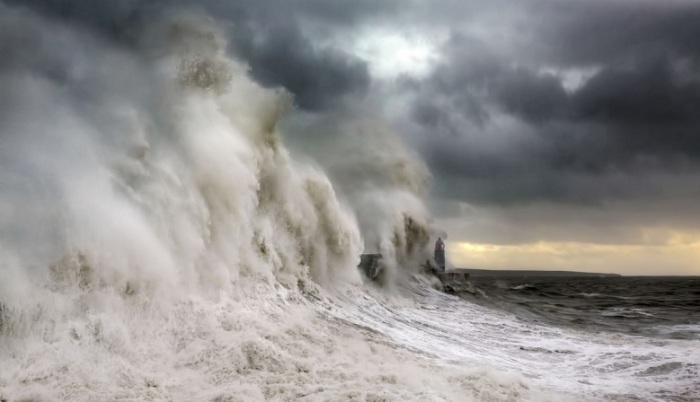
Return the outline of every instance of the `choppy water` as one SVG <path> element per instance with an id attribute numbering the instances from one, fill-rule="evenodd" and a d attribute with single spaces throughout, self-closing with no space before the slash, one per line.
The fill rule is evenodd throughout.
<path id="1" fill-rule="evenodd" d="M 696 400 L 700 394 L 700 351 L 700 310 L 693 296 L 697 290 L 698 279 L 636 278 L 573 279 L 542 278 L 533 280 L 476 279 L 472 284 L 471 291 L 452 296 L 424 288 L 412 293 L 412 304 L 391 309 L 371 298 L 364 297 L 351 319 L 389 335 L 396 343 L 441 362 L 463 367 L 480 367 L 520 376 L 528 386 L 555 393 L 560 392 L 586 400 Z M 615 297 L 596 296 L 592 289 L 613 291 Z M 613 304 L 609 300 L 617 297 L 628 302 Z M 633 311 L 640 315 L 631 317 L 626 311 Z"/>
<path id="2" fill-rule="evenodd" d="M 698 340 L 700 332 L 698 325 L 700 314 L 700 278 L 656 277 L 634 277 L 497 279 L 477 278 L 471 280 L 473 286 L 458 294 L 465 299 L 487 307 L 491 307 L 515 313 L 522 320 L 588 331 L 607 331 L 661 338 Z"/>

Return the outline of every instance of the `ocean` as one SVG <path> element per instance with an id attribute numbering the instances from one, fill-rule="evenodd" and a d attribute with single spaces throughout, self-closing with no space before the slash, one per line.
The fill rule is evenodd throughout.
<path id="1" fill-rule="evenodd" d="M 279 127 L 286 114 L 293 113 L 293 99 L 281 89 L 264 88 L 250 79 L 247 66 L 229 56 L 223 27 L 198 14 L 176 13 L 152 19 L 125 44 L 88 36 L 82 26 L 71 26 L 19 7 L 2 6 L 0 26 L 42 45 L 17 55 L 0 79 L 13 100 L 1 111 L 0 187 L 0 402 L 96 401 L 684 401 L 698 400 L 700 352 L 697 280 L 659 278 L 476 280 L 456 294 L 443 293 L 436 278 L 420 273 L 417 267 L 440 234 L 426 206 L 429 173 L 391 130 L 367 120 L 325 127 L 353 134 L 337 136 L 343 155 L 326 155 L 336 163 L 331 170 L 290 153 Z M 381 285 L 363 279 L 357 267 L 362 252 L 383 254 L 385 265 Z"/>
<path id="2" fill-rule="evenodd" d="M 695 401 L 700 394 L 699 368 L 700 306 L 697 300 L 700 278 L 615 277 L 549 278 L 477 278 L 452 296 L 419 286 L 411 294 L 410 307 L 391 308 L 369 298 L 353 317 L 359 323 L 389 336 L 393 342 L 437 361 L 461 367 L 478 367 L 518 376 L 526 388 L 546 391 L 535 397 L 512 393 L 517 387 L 511 384 L 498 396 L 476 394 L 475 400 L 494 400 L 557 399 L 554 395 L 575 400 L 646 401 Z"/>
<path id="3" fill-rule="evenodd" d="M 700 277 L 583 277 L 567 278 L 546 277 L 526 279 L 505 279 L 473 278 L 470 288 L 459 292 L 459 296 L 468 301 L 484 306 L 512 312 L 522 320 L 584 331 L 618 333 L 664 339 L 699 340 L 698 318 L 700 314 Z"/>
<path id="4" fill-rule="evenodd" d="M 538 278 L 534 280 L 476 278 L 459 294 L 442 293 L 434 279 L 417 274 L 390 292 L 371 283 L 298 292 L 280 286 L 259 284 L 239 293 L 236 297 L 192 297 L 167 305 L 147 306 L 140 302 L 114 303 L 118 295 L 73 290 L 71 314 L 57 314 L 69 302 L 55 296 L 56 307 L 38 303 L 24 314 L 5 305 L 2 311 L 2 366 L 0 370 L 0 395 L 5 401 L 104 400 L 303 400 L 538 401 L 695 401 L 700 391 L 698 376 L 700 325 L 696 295 L 698 278 Z"/>

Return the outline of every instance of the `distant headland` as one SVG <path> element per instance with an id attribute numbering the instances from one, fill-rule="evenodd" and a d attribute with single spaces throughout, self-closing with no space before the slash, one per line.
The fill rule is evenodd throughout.
<path id="1" fill-rule="evenodd" d="M 578 272 L 574 271 L 553 271 L 531 270 L 499 270 L 477 269 L 471 269 L 459 268 L 458 271 L 469 274 L 471 278 L 487 277 L 494 278 L 517 277 L 619 277 L 623 276 L 619 274 L 605 273 Z"/>

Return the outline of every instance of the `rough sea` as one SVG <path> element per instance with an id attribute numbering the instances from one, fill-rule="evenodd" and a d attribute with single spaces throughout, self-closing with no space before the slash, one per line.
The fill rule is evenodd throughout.
<path id="1" fill-rule="evenodd" d="M 511 312 L 517 315 L 520 320 L 592 332 L 610 332 L 664 339 L 700 340 L 700 278 L 694 277 L 583 277 L 565 278 L 549 277 L 525 279 L 502 279 L 477 277 L 471 280 L 472 287 L 459 292 L 459 296 L 468 301 L 484 306 Z"/>
<path id="2" fill-rule="evenodd" d="M 698 285 L 697 279 L 633 278 L 569 280 L 477 280 L 457 294 L 443 293 L 436 278 L 417 273 L 438 234 L 426 205 L 429 174 L 423 164 L 384 125 L 371 121 L 348 121 L 319 128 L 317 146 L 329 129 L 343 153 L 326 156 L 333 165 L 325 168 L 289 152 L 279 123 L 294 105 L 284 90 L 264 88 L 250 79 L 248 67 L 229 56 L 224 29 L 210 17 L 182 12 L 149 19 L 122 44 L 87 35 L 83 26 L 52 20 L 25 7 L 0 5 L 0 23 L 10 60 L 0 74 L 0 87 L 11 96 L 0 112 L 0 388 L 0 402 L 101 401 L 692 401 L 700 399 Z M 365 281 L 356 267 L 362 252 L 382 253 L 386 264 L 383 285 Z"/>
<path id="3" fill-rule="evenodd" d="M 630 277 L 532 278 L 473 278 L 468 285 L 451 295 L 421 287 L 411 294 L 410 306 L 390 307 L 367 297 L 353 317 L 358 322 L 390 338 L 393 342 L 443 364 L 497 371 L 499 379 L 507 373 L 520 379 L 522 388 L 546 390 L 543 395 L 518 394 L 513 385 L 495 400 L 548 399 L 559 400 L 548 393 L 560 393 L 576 400 L 649 401 L 696 401 L 700 395 L 700 304 L 698 297 L 700 278 Z M 492 398 L 476 394 L 476 400 Z"/>

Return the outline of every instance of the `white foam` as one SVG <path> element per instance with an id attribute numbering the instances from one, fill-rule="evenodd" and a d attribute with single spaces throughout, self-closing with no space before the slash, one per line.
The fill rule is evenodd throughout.
<path id="1" fill-rule="evenodd" d="M 647 400 L 663 400 L 672 395 L 680 396 L 697 391 L 700 355 L 698 340 L 662 340 L 604 332 L 592 333 L 552 327 L 520 320 L 514 315 L 490 310 L 438 292 L 431 291 L 423 295 L 411 293 L 411 304 L 391 306 L 363 295 L 350 298 L 336 313 L 346 319 L 384 334 L 406 348 L 431 357 L 438 362 L 456 366 L 485 365 L 498 372 L 510 372 L 528 379 L 539 388 L 596 399 L 620 396 L 641 398 Z"/>

